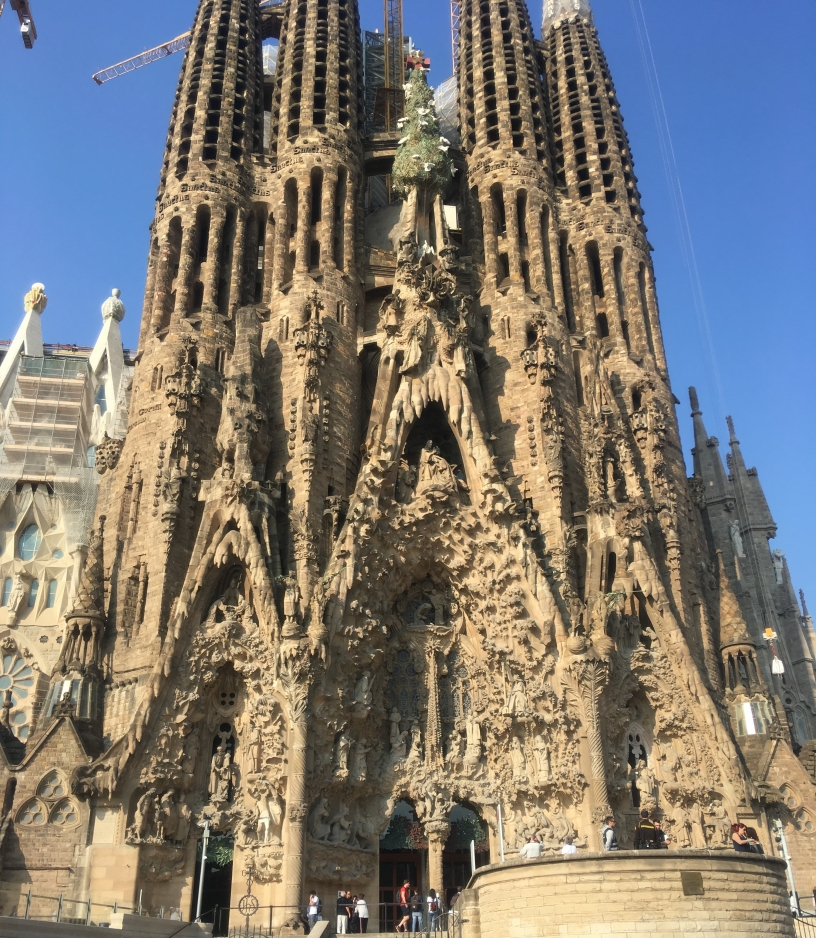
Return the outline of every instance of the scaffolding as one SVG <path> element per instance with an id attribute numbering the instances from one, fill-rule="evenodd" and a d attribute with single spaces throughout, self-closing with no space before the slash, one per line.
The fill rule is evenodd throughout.
<path id="1" fill-rule="evenodd" d="M 439 120 L 440 133 L 454 146 L 458 146 L 460 141 L 458 103 L 458 85 L 457 76 L 454 74 L 435 89 L 435 103 L 437 116 Z"/>
<path id="2" fill-rule="evenodd" d="M 88 447 L 93 401 L 91 373 L 87 361 L 65 358 L 22 356 L 18 367 L 13 396 L 9 404 L 0 453 L 0 500 L 19 482 L 46 482 L 62 503 L 69 547 L 87 544 L 87 532 L 92 523 L 98 490 L 98 475 L 89 464 Z M 119 394 L 126 396 L 129 392 L 120 386 Z"/>

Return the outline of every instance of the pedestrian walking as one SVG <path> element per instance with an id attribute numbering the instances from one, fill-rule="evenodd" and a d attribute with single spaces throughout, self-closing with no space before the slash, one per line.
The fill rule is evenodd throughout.
<path id="1" fill-rule="evenodd" d="M 398 893 L 399 899 L 399 911 L 401 918 L 395 928 L 396 932 L 406 932 L 409 930 L 410 912 L 410 880 L 405 880 Z"/>

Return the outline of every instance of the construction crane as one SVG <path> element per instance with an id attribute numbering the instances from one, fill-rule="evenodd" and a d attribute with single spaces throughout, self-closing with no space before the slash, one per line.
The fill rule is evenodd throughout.
<path id="1" fill-rule="evenodd" d="M 28 0 L 11 0 L 11 8 L 17 13 L 20 24 L 20 33 L 24 44 L 27 49 L 32 49 L 37 36 L 37 32 L 31 12 Z M 6 0 L 0 0 L 0 17 L 4 9 Z"/>
<path id="2" fill-rule="evenodd" d="M 460 38 L 462 7 L 462 0 L 451 0 L 451 22 L 453 75 L 458 74 L 460 49 Z"/>
<path id="3" fill-rule="evenodd" d="M 99 71 L 91 77 L 99 85 L 150 64 L 170 55 L 186 50 L 190 43 L 191 33 L 187 32 L 169 41 Z M 262 13 L 262 38 L 279 38 L 282 19 L 282 11 L 286 0 L 259 0 L 259 8 Z M 27 0 L 11 0 L 12 4 L 27 2 Z M 0 0 L 0 13 L 2 10 L 1 4 L 6 0 Z"/>

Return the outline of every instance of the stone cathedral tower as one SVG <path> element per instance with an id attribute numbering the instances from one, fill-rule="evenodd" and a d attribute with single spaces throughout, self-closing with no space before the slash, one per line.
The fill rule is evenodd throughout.
<path id="1" fill-rule="evenodd" d="M 782 701 L 743 616 L 732 560 L 716 551 L 698 485 L 687 482 L 662 340 L 650 253 L 629 145 L 610 74 L 585 0 L 547 0 L 542 40 L 536 40 L 524 0 L 464 0 L 462 14 L 459 143 L 443 138 L 424 73 L 410 73 L 400 133 L 364 138 L 360 29 L 356 0 L 289 0 L 269 16 L 252 0 L 200 0 L 176 95 L 161 174 L 127 436 L 103 481 L 100 510 L 61 656 L 23 761 L 3 767 L 12 784 L 14 836 L 5 841 L 6 882 L 15 868 L 77 898 L 191 911 L 204 823 L 234 857 L 219 879 L 204 875 L 210 904 L 236 905 L 251 867 L 253 890 L 275 924 L 296 932 L 304 896 L 315 887 L 328 907 L 340 885 L 392 904 L 401 871 L 444 896 L 464 881 L 470 840 L 485 863 L 536 833 L 552 852 L 571 834 L 582 850 L 597 850 L 603 817 L 615 813 L 625 846 L 641 807 L 657 810 L 680 847 L 730 847 L 729 820 L 749 819 L 770 849 L 769 814 L 787 823 L 777 787 L 754 773 L 734 706 L 751 706 L 764 742 L 794 758 Z M 275 81 L 263 73 L 261 42 L 279 36 Z M 72 805 L 72 823 L 52 823 L 55 784 Z M 391 203 L 372 211 L 368 187 L 385 176 Z M 798 664 L 797 682 L 813 682 L 812 664 Z"/>

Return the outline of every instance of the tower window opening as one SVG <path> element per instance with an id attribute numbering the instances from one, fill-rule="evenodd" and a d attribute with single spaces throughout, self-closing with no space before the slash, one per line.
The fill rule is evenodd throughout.
<path id="1" fill-rule="evenodd" d="M 645 264 L 641 262 L 638 271 L 638 283 L 642 313 L 647 342 L 649 349 L 652 354 L 655 352 L 650 318 L 647 291 L 646 269 Z"/>
<path id="2" fill-rule="evenodd" d="M 527 211 L 527 193 L 521 190 L 517 195 L 517 219 L 520 245 L 527 244 L 528 240 L 526 217 Z"/>
<path id="3" fill-rule="evenodd" d="M 572 289 L 570 271 L 570 262 L 568 240 L 568 236 L 567 232 L 561 232 L 559 238 L 559 254 L 562 285 L 567 322 L 567 326 L 570 332 L 575 332 L 576 328 L 574 306 L 574 300 Z"/>
<path id="4" fill-rule="evenodd" d="M 310 225 L 315 225 L 322 220 L 322 205 L 323 173 L 321 169 L 313 169 L 311 175 L 311 206 Z"/>
<path id="5" fill-rule="evenodd" d="M 197 211 L 196 226 L 197 245 L 196 252 L 196 263 L 200 264 L 207 261 L 211 216 L 210 210 L 208 206 L 200 206 Z"/>
<path id="6" fill-rule="evenodd" d="M 335 192 L 333 238 L 334 265 L 341 271 L 345 269 L 345 206 L 347 195 L 347 173 L 345 168 L 340 168 L 338 175 Z"/>
<path id="7" fill-rule="evenodd" d="M 506 252 L 499 253 L 499 275 L 501 282 L 510 278 L 510 268 L 509 257 Z"/>
<path id="8" fill-rule="evenodd" d="M 596 242 L 592 241 L 587 244 L 586 251 L 593 294 L 600 298 L 604 297 L 603 279 L 598 246 Z"/>
<path id="9" fill-rule="evenodd" d="M 598 336 L 601 338 L 609 337 L 609 332 L 608 319 L 606 313 L 603 312 L 596 315 L 596 324 Z"/>
<path id="10" fill-rule="evenodd" d="M 577 400 L 578 406 L 584 406 L 585 402 L 582 373 L 581 372 L 581 357 L 579 351 L 573 351 L 573 362 L 576 390 Z"/>
<path id="11" fill-rule="evenodd" d="M 500 236 L 506 235 L 506 214 L 502 188 L 501 184 L 495 184 L 491 189 L 491 195 L 496 233 Z"/>
<path id="12" fill-rule="evenodd" d="M 313 240 L 310 245 L 309 268 L 313 270 L 320 267 L 320 240 Z"/>

